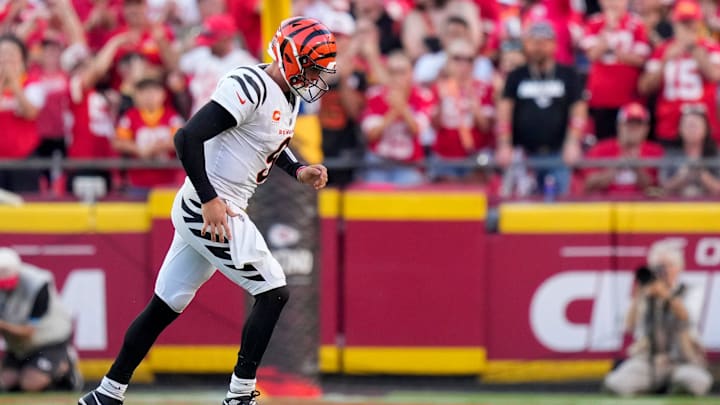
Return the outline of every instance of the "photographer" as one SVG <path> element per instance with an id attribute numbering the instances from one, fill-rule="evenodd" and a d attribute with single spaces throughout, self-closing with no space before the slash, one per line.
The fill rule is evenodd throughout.
<path id="1" fill-rule="evenodd" d="M 13 391 L 36 392 L 51 389 L 77 390 L 84 384 L 77 365 L 76 353 L 70 342 L 73 328 L 71 316 L 61 302 L 52 273 L 23 262 L 15 250 L 8 248 L 0 247 L 0 337 L 4 340 L 6 348 L 4 357 L 0 363 L 0 391 Z"/>
<path id="2" fill-rule="evenodd" d="M 651 248 L 647 258 L 648 266 L 639 268 L 636 273 L 637 290 L 633 298 L 626 321 L 626 329 L 628 333 L 634 332 L 635 340 L 628 350 L 629 358 L 605 378 L 605 386 L 614 393 L 624 395 L 661 392 L 668 388 L 673 391 L 685 391 L 697 396 L 705 395 L 712 386 L 712 377 L 706 369 L 706 363 L 703 349 L 696 337 L 692 322 L 696 317 L 691 314 L 683 300 L 687 288 L 678 279 L 684 267 L 684 258 L 682 250 L 671 240 L 657 243 Z"/>

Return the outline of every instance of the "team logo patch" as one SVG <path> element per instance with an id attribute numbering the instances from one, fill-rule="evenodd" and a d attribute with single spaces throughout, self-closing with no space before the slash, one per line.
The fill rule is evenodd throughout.
<path id="1" fill-rule="evenodd" d="M 268 240 L 273 247 L 280 248 L 288 247 L 296 244 L 300 241 L 301 235 L 299 230 L 291 226 L 280 223 L 275 223 L 268 230 Z"/>
<path id="2" fill-rule="evenodd" d="M 273 123 L 274 122 L 279 122 L 281 117 L 281 112 L 278 110 L 274 110 L 272 116 Z"/>

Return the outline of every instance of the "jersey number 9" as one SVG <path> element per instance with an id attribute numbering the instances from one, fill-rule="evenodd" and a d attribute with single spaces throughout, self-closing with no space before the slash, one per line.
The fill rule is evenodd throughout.
<path id="1" fill-rule="evenodd" d="M 261 184 L 266 181 L 273 166 L 275 162 L 279 157 L 282 152 L 289 144 L 291 140 L 291 137 L 288 137 L 280 144 L 278 148 L 267 157 L 266 162 L 266 168 L 257 174 L 256 179 L 257 184 Z"/>

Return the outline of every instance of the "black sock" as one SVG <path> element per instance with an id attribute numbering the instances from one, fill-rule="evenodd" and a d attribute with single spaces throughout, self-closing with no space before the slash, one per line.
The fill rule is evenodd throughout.
<path id="1" fill-rule="evenodd" d="M 267 347 L 281 312 L 289 297 L 289 289 L 284 286 L 255 296 L 255 303 L 243 328 L 241 348 L 238 356 L 238 360 L 234 370 L 236 376 L 243 379 L 254 379 L 258 367 Z"/>
<path id="2" fill-rule="evenodd" d="M 145 308 L 135 319 L 127 330 L 121 350 L 115 361 L 108 372 L 107 377 L 121 384 L 128 384 L 135 370 L 147 353 L 161 332 L 180 315 L 171 309 L 164 301 L 154 294 L 152 299 Z"/>

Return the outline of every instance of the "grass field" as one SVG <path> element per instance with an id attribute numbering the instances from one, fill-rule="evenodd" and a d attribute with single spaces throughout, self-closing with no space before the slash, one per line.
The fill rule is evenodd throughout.
<path id="1" fill-rule="evenodd" d="M 530 393 L 516 394 L 472 394 L 440 392 L 432 393 L 418 393 L 399 391 L 380 397 L 360 397 L 329 395 L 321 399 L 262 398 L 261 405 L 330 405 L 334 404 L 357 405 L 391 404 L 402 405 L 422 405 L 429 404 L 438 405 L 449 404 L 504 405 L 716 405 L 720 404 L 720 397 L 697 398 L 683 397 L 644 397 L 628 399 L 622 399 L 604 395 L 552 394 L 534 394 Z M 149 392 L 130 393 L 126 405 L 220 405 L 222 392 L 194 391 L 165 391 Z M 76 405 L 77 395 L 71 394 L 53 394 L 31 395 L 7 394 L 0 396 L 0 405 Z"/>

